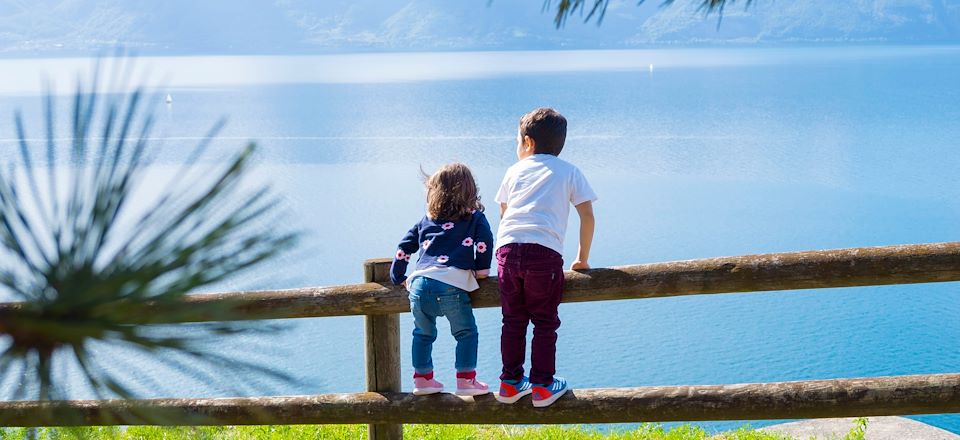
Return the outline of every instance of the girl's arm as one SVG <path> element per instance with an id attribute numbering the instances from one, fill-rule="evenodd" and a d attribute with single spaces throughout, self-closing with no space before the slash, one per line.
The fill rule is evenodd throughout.
<path id="1" fill-rule="evenodd" d="M 419 250 L 419 223 L 411 228 L 404 236 L 400 242 L 398 248 L 391 266 L 391 281 L 396 285 L 403 284 L 406 279 L 406 269 L 411 256 Z"/>
<path id="2" fill-rule="evenodd" d="M 476 236 L 474 241 L 475 251 L 475 264 L 474 268 L 477 278 L 484 278 L 488 276 L 492 262 L 494 238 L 489 224 L 484 214 L 479 212 L 479 217 L 476 228 Z"/>

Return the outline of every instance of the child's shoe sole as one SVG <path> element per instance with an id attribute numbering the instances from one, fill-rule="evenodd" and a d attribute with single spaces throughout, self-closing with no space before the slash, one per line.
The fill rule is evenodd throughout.
<path id="1" fill-rule="evenodd" d="M 455 392 L 456 395 L 461 396 L 476 396 L 488 394 L 491 392 L 489 389 L 485 390 L 469 389 L 462 390 L 458 388 Z"/>
<path id="2" fill-rule="evenodd" d="M 495 399 L 501 403 L 508 404 L 512 404 L 517 402 L 523 397 L 532 393 L 532 389 L 528 388 L 527 390 L 521 391 L 516 394 L 516 395 L 509 397 L 502 396 L 498 393 L 494 395 Z"/>
<path id="3" fill-rule="evenodd" d="M 539 408 L 545 407 L 549 406 L 565 394 L 570 388 L 566 388 L 554 394 L 550 397 L 546 399 L 540 400 L 533 400 L 533 406 Z"/>
<path id="4" fill-rule="evenodd" d="M 426 395 L 439 393 L 443 391 L 443 388 L 414 388 L 413 393 L 411 394 L 420 396 L 421 395 Z"/>

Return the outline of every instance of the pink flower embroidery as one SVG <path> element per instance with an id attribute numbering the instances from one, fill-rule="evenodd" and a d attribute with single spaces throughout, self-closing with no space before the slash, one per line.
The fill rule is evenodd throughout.
<path id="1" fill-rule="evenodd" d="M 476 246 L 477 252 L 482 253 L 483 253 L 487 250 L 487 246 L 485 242 L 478 242 Z"/>
<path id="2" fill-rule="evenodd" d="M 471 237 L 467 237 L 462 241 L 462 245 L 468 247 L 472 246 L 473 244 L 473 240 Z"/>
<path id="3" fill-rule="evenodd" d="M 445 255 L 441 255 L 437 257 L 437 262 L 442 264 L 447 262 L 449 259 L 449 257 Z"/>
<path id="4" fill-rule="evenodd" d="M 402 249 L 398 249 L 396 255 L 396 259 L 399 260 L 407 259 L 408 262 L 409 260 L 409 258 Z"/>
<path id="5" fill-rule="evenodd" d="M 422 243 L 422 248 L 425 250 L 430 246 L 431 242 L 431 240 L 424 240 Z"/>
<path id="6" fill-rule="evenodd" d="M 405 255 L 404 260 L 408 262 L 411 260 L 411 255 Z"/>
<path id="7" fill-rule="evenodd" d="M 452 222 L 448 222 L 441 225 L 441 226 L 443 230 L 448 230 L 453 228 L 454 227 L 454 223 Z"/>

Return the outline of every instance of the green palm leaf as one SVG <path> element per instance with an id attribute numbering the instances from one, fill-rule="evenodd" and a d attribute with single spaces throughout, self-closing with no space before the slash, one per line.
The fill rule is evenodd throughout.
<path id="1" fill-rule="evenodd" d="M 0 291 L 19 302 L 0 306 L 0 374 L 0 387 L 13 384 L 13 398 L 56 399 L 66 397 L 65 385 L 54 373 L 61 364 L 81 370 L 88 386 L 99 396 L 133 397 L 129 389 L 90 353 L 96 345 L 107 344 L 152 357 L 157 362 L 201 377 L 208 370 L 265 376 L 281 381 L 292 380 L 277 371 L 236 356 L 218 354 L 206 349 L 223 337 L 240 333 L 262 333 L 277 330 L 274 326 L 221 322 L 187 325 L 188 331 L 177 331 L 149 324 L 176 321 L 178 316 L 198 315 L 226 321 L 238 318 L 229 303 L 191 304 L 186 311 L 181 300 L 186 294 L 213 286 L 272 258 L 295 243 L 297 234 L 275 232 L 277 199 L 266 188 L 250 191 L 241 187 L 256 147 L 250 143 L 223 165 L 200 164 L 222 123 L 216 124 L 205 140 L 199 143 L 149 211 L 133 207 L 133 197 L 146 186 L 157 183 L 145 180 L 146 171 L 159 151 L 148 142 L 154 116 L 145 107 L 146 92 L 140 88 L 127 93 L 102 93 L 98 66 L 89 81 L 80 83 L 73 97 L 68 145 L 59 145 L 53 96 L 48 92 L 45 101 L 46 142 L 39 146 L 31 144 L 20 112 L 15 117 L 20 159 L 0 169 Z M 121 60 L 107 83 L 125 85 L 130 63 Z"/>
<path id="2" fill-rule="evenodd" d="M 554 21 L 556 28 L 561 28 L 569 17 L 578 12 L 584 19 L 584 23 L 588 22 L 592 19 L 596 18 L 598 26 L 602 21 L 610 1 L 611 0 L 557 0 Z M 724 7 L 733 3 L 737 0 L 694 0 L 700 3 L 699 8 L 707 15 L 716 12 L 718 15 L 718 27 L 722 18 Z M 554 3 L 553 0 L 544 0 L 543 11 L 551 9 Z M 673 4 L 676 0 L 663 0 L 662 5 L 668 5 Z M 748 7 L 752 2 L 752 0 L 746 0 L 745 3 Z M 638 0 L 637 5 L 643 4 L 646 0 Z"/>

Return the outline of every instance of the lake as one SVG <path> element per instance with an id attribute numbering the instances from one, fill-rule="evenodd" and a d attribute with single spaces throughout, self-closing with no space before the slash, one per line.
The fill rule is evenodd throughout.
<path id="1" fill-rule="evenodd" d="M 499 218 L 493 197 L 505 170 L 513 161 L 518 117 L 537 106 L 554 106 L 570 120 L 562 158 L 579 166 L 596 190 L 597 231 L 591 262 L 594 267 L 770 252 L 950 241 L 960 236 L 960 155 L 956 154 L 960 135 L 960 48 L 951 46 L 875 47 L 375 54 L 289 57 L 193 57 L 143 58 L 138 66 L 149 72 L 158 123 L 153 135 L 162 153 L 151 171 L 160 176 L 185 159 L 187 150 L 224 114 L 230 119 L 207 160 L 221 162 L 251 139 L 260 145 L 253 181 L 270 183 L 284 203 L 286 227 L 306 231 L 298 249 L 217 288 L 281 288 L 361 282 L 363 259 L 391 256 L 404 232 L 422 216 L 424 196 L 418 173 L 457 160 L 473 168 L 493 226 Z M 960 308 L 956 283 L 717 295 L 562 305 L 557 370 L 574 388 L 755 382 L 949 372 L 960 372 Z M 296 386 L 262 383 L 250 376 L 244 394 L 354 392 L 364 389 L 362 317 L 289 320 L 275 338 L 232 338 L 218 342 L 216 349 L 270 362 L 302 382 Z M 30 137 L 42 138 L 41 72 L 67 92 L 78 69 L 90 67 L 89 59 L 0 60 L 0 164 L 16 159 L 12 112 L 23 109 Z M 127 355 L 118 360 L 117 371 L 144 396 L 234 395 L 237 390 Z M 480 378 L 494 384 L 499 371 L 499 310 L 476 310 L 480 331 Z M 453 338 L 440 336 L 434 354 L 440 381 L 453 381 Z M 412 317 L 401 315 L 404 389 L 411 388 L 410 337 Z M 960 433 L 960 415 L 916 416 L 917 420 Z M 575 257 L 577 221 L 572 217 L 564 254 L 567 264 Z M 740 423 L 707 423 L 708 429 L 727 429 Z M 97 352 L 104 359 L 117 351 L 106 346 Z M 69 391 L 79 398 L 89 393 L 78 386 Z M 175 99 L 169 106 L 161 101 L 167 92 Z"/>

